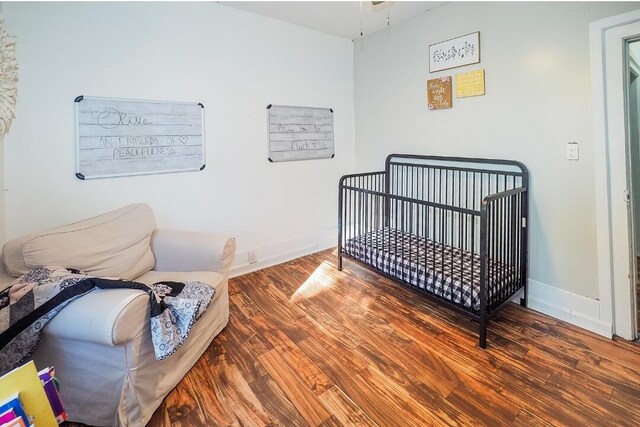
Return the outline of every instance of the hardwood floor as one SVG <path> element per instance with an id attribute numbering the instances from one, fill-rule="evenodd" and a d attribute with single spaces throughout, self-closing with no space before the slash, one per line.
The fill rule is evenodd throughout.
<path id="1" fill-rule="evenodd" d="M 230 323 L 189 373 L 167 397 L 148 425 L 152 426 L 321 426 L 534 425 L 603 426 L 640 425 L 640 345 L 620 340 L 609 340 L 565 323 L 512 304 L 490 321 L 487 350 L 477 347 L 476 324 L 461 315 L 428 302 L 417 294 L 346 260 L 343 273 L 337 270 L 335 252 L 326 251 L 230 280 Z"/>

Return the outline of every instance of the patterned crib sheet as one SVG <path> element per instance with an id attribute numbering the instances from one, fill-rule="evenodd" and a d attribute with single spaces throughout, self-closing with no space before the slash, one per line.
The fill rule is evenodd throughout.
<path id="1" fill-rule="evenodd" d="M 426 291 L 450 302 L 478 311 L 480 307 L 480 271 L 481 267 L 479 254 L 456 248 L 396 229 L 383 228 L 346 240 L 344 247 L 344 253 L 372 266 L 397 279 Z M 489 260 L 489 274 L 492 287 L 490 295 L 499 295 L 503 287 L 512 284 L 517 277 L 517 271 L 512 267 Z"/>

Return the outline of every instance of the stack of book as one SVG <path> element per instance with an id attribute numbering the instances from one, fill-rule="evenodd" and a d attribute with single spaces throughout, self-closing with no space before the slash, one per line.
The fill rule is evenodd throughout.
<path id="1" fill-rule="evenodd" d="M 47 368 L 37 372 L 35 365 L 32 361 L 0 377 L 0 427 L 55 427 L 67 419 L 67 415 L 62 404 L 55 382 L 53 368 Z"/>

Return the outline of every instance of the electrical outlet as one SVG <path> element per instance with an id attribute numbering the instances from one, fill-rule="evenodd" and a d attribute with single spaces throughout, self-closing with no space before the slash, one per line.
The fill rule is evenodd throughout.
<path id="1" fill-rule="evenodd" d="M 579 147 L 577 142 L 568 142 L 567 147 L 566 156 L 567 160 L 573 160 L 575 161 L 579 160 Z"/>
<path id="2" fill-rule="evenodd" d="M 249 251 L 248 254 L 248 263 L 251 264 L 257 263 L 257 259 L 256 252 L 254 251 Z"/>

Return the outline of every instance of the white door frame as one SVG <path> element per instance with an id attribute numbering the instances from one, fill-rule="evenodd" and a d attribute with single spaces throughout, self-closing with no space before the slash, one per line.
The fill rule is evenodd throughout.
<path id="1" fill-rule="evenodd" d="M 609 138 L 608 97 L 621 96 L 620 93 L 607 93 L 606 56 L 606 48 L 605 37 L 608 31 L 630 24 L 640 22 L 640 9 L 627 13 L 592 22 L 589 29 L 590 42 L 592 93 L 594 128 L 595 188 L 596 204 L 596 224 L 598 259 L 598 277 L 600 308 L 600 320 L 611 327 L 611 335 L 616 334 L 628 339 L 635 338 L 635 325 L 630 330 L 619 325 L 626 323 L 619 320 L 635 315 L 631 312 L 631 305 L 618 304 L 614 307 L 615 296 L 620 297 L 630 286 L 630 282 L 626 283 L 622 280 L 614 281 L 614 253 L 619 255 L 623 251 L 628 252 L 628 248 L 622 248 L 619 239 L 614 239 L 614 234 L 621 225 L 619 219 L 614 225 L 612 211 L 612 203 L 624 203 L 622 194 L 612 194 L 612 171 L 616 176 L 615 181 L 619 182 L 619 174 L 627 169 L 626 158 L 621 162 L 619 147 L 614 150 L 613 157 Z M 620 36 L 620 45 L 622 48 L 625 37 Z M 628 219 L 624 227 L 629 228 Z M 614 209 L 619 211 L 617 204 Z M 626 154 L 626 141 L 624 149 Z"/>

